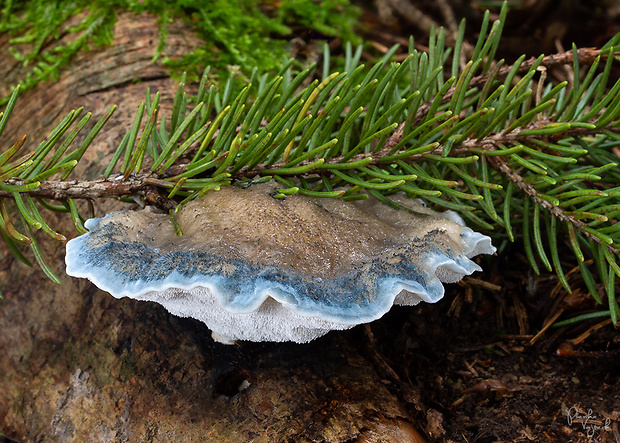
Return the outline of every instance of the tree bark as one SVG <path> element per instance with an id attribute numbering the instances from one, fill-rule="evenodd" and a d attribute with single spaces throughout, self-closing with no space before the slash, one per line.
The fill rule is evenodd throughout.
<path id="1" fill-rule="evenodd" d="M 415 392 L 406 398 L 390 390 L 381 361 L 371 350 L 371 341 L 362 326 L 347 332 L 333 332 L 309 345 L 244 343 L 230 347 L 213 342 L 209 329 L 197 321 L 175 317 L 157 304 L 124 299 L 118 300 L 87 282 L 64 275 L 64 244 L 38 236 L 47 260 L 61 277 L 62 285 L 52 284 L 38 267 L 27 268 L 2 247 L 0 251 L 0 283 L 5 297 L 0 303 L 0 432 L 17 441 L 350 441 L 422 441 L 412 424 L 408 404 L 415 403 Z M 45 83 L 21 95 L 1 142 L 6 147 L 28 133 L 27 145 L 31 150 L 68 111 L 83 106 L 97 119 L 114 103 L 120 107 L 85 156 L 76 173 L 82 179 L 94 179 L 102 173 L 122 135 L 132 124 L 133 116 L 148 87 L 163 94 L 161 114 L 169 114 L 176 84 L 162 64 L 150 62 L 159 38 L 156 16 L 121 13 L 118 17 L 114 45 L 78 55 L 61 74 L 58 81 Z M 176 58 L 202 43 L 183 22 L 170 24 L 166 56 Z M 0 77 L 4 91 L 19 77 L 19 67 L 13 65 L 7 51 L 7 35 L 0 38 Z M 49 224 L 69 237 L 76 235 L 69 217 L 46 213 Z M 122 206 L 114 200 L 96 201 L 97 217 Z"/>

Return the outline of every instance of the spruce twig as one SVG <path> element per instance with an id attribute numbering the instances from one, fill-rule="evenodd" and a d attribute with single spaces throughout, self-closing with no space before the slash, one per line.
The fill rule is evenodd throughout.
<path id="1" fill-rule="evenodd" d="M 615 296 L 620 245 L 620 175 L 617 151 L 620 145 L 620 80 L 609 83 L 620 34 L 601 49 L 585 48 L 528 60 L 522 57 L 510 66 L 492 62 L 506 12 L 505 5 L 497 22 L 491 24 L 487 13 L 481 34 L 468 63 L 449 62 L 443 30 L 432 36 L 429 54 L 413 50 L 402 63 L 390 63 L 395 47 L 371 67 L 358 66 L 359 52 L 346 49 L 347 72 L 330 74 L 326 65 L 322 79 L 311 79 L 312 67 L 294 76 L 291 68 L 271 80 L 254 74 L 240 93 L 234 93 L 235 78 L 232 74 L 222 92 L 209 88 L 206 69 L 196 99 L 187 96 L 183 80 L 177 91 L 170 125 L 159 113 L 159 95 L 149 96 L 139 108 L 132 127 L 123 138 L 102 178 L 94 180 L 65 180 L 112 113 L 112 107 L 77 149 L 69 149 L 90 116 L 77 123 L 81 110 L 72 111 L 31 154 L 19 155 L 24 138 L 0 154 L 0 201 L 4 201 L 0 218 L 0 232 L 11 250 L 19 252 L 19 244 L 29 244 L 30 238 L 16 230 L 6 206 L 12 202 L 28 229 L 43 229 L 53 238 L 61 238 L 46 223 L 38 208 L 70 212 L 78 232 L 84 229 L 74 199 L 136 198 L 169 212 L 210 191 L 225 186 L 274 179 L 282 185 L 276 199 L 297 193 L 326 198 L 365 199 L 369 194 L 389 204 L 389 194 L 399 191 L 421 198 L 440 208 L 458 210 L 466 220 L 493 236 L 496 243 L 521 242 L 533 270 L 538 273 L 540 264 L 556 274 L 565 291 L 571 290 L 560 259 L 560 249 L 572 249 L 585 284 L 596 302 L 603 302 L 597 291 L 605 291 L 614 323 L 620 315 Z M 572 65 L 574 82 L 553 84 L 547 77 L 548 68 Z M 3 129 L 18 95 L 15 89 L 0 124 Z M 459 36 L 454 53 L 460 58 L 463 41 Z M 597 272 L 588 268 L 591 259 Z"/>

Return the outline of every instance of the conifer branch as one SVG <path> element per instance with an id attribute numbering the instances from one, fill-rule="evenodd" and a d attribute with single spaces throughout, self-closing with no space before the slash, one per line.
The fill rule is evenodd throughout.
<path id="1" fill-rule="evenodd" d="M 32 197 L 50 199 L 60 201 L 71 199 L 86 199 L 119 198 L 131 197 L 135 195 L 143 195 L 149 186 L 149 174 L 135 174 L 126 179 L 121 175 L 116 179 L 114 178 L 110 179 L 104 178 L 93 180 L 47 180 L 41 183 L 37 188 L 24 193 Z M 26 185 L 25 180 L 13 179 L 4 180 L 4 185 L 20 187 Z M 0 197 L 5 198 L 12 198 L 14 193 L 4 190 L 0 190 Z"/>
<path id="2" fill-rule="evenodd" d="M 80 118 L 82 110 L 72 111 L 32 153 L 21 154 L 24 138 L 0 153 L 0 232 L 9 248 L 25 263 L 30 263 L 18 245 L 29 245 L 47 275 L 53 275 L 28 233 L 41 228 L 53 239 L 63 237 L 47 226 L 39 208 L 69 212 L 78 232 L 85 232 L 74 199 L 135 198 L 168 211 L 219 187 L 274 179 L 281 184 L 276 199 L 297 193 L 327 198 L 364 199 L 371 195 L 391 205 L 390 194 L 401 191 L 413 198 L 423 198 L 438 208 L 457 210 L 467 221 L 495 238 L 496 243 L 521 242 L 533 270 L 538 273 L 540 264 L 554 273 L 567 291 L 571 291 L 559 253 L 571 249 L 592 298 L 602 304 L 599 291 L 607 293 L 610 314 L 615 323 L 620 317 L 620 309 L 615 298 L 620 246 L 620 160 L 615 152 L 620 148 L 620 80 L 611 81 L 612 68 L 620 46 L 620 33 L 601 49 L 585 48 L 528 60 L 522 57 L 510 66 L 492 62 L 507 9 L 505 4 L 497 22 L 485 24 L 470 61 L 463 68 L 456 58 L 450 67 L 443 29 L 432 37 L 429 54 L 413 50 L 402 63 L 390 63 L 396 47 L 370 67 L 358 66 L 359 53 L 348 49 L 343 73 L 331 73 L 325 68 L 322 77 L 313 79 L 314 65 L 295 75 L 290 67 L 282 76 L 258 78 L 256 71 L 240 92 L 235 92 L 235 78 L 232 74 L 221 92 L 209 85 L 206 69 L 195 98 L 186 96 L 184 77 L 175 96 L 172 115 L 168 120 L 159 115 L 159 94 L 148 95 L 137 111 L 133 126 L 126 132 L 102 178 L 95 180 L 66 180 L 115 109 L 111 107 L 77 148 L 72 143 L 91 116 Z M 553 84 L 539 68 L 572 65 L 573 81 Z M 16 89 L 0 119 L 0 136 L 17 99 Z M 592 258 L 597 272 L 590 271 L 586 258 Z M 15 207 L 18 220 L 13 220 L 8 207 Z M 461 54 L 462 35 L 453 53 Z M 24 225 L 27 236 L 15 228 Z M 330 52 L 325 52 L 326 67 Z"/>
<path id="3" fill-rule="evenodd" d="M 540 197 L 538 192 L 534 186 L 527 184 L 524 180 L 514 169 L 509 166 L 507 161 L 500 157 L 489 157 L 489 161 L 493 167 L 504 174 L 515 184 L 526 193 L 529 198 L 536 204 L 547 210 L 554 217 L 562 222 L 569 223 L 579 230 L 580 233 L 597 244 L 601 244 L 614 254 L 619 254 L 620 250 L 603 242 L 601 238 L 594 235 L 582 229 L 587 224 L 571 216 L 566 214 L 566 211 L 546 200 Z"/>

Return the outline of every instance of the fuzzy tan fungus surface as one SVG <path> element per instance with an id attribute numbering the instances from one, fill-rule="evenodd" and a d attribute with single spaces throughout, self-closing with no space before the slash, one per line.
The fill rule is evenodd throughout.
<path id="1" fill-rule="evenodd" d="M 197 318 L 211 328 L 216 338 L 224 342 L 238 340 L 307 342 L 335 329 L 344 329 L 379 318 L 394 304 L 414 305 L 420 301 L 435 302 L 444 295 L 442 282 L 455 282 L 481 268 L 469 259 L 478 254 L 492 254 L 495 250 L 489 238 L 466 228 L 457 214 L 449 211 L 440 214 L 404 196 L 392 196 L 393 200 L 411 210 L 392 208 L 372 198 L 355 202 L 292 195 L 283 200 L 272 198 L 276 185 L 270 182 L 247 189 L 229 186 L 187 204 L 175 217 L 184 235 L 177 235 L 170 216 L 149 210 L 118 212 L 86 222 L 89 233 L 72 240 L 67 245 L 67 274 L 87 278 L 113 296 L 155 301 L 162 304 L 173 314 Z"/>

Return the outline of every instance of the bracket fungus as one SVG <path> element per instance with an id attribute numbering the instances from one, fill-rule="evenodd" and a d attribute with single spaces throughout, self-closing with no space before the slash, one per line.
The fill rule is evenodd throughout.
<path id="1" fill-rule="evenodd" d="M 434 303 L 444 295 L 443 282 L 455 282 L 481 268 L 469 259 L 479 254 L 494 254 L 490 238 L 465 227 L 461 218 L 452 211 L 436 212 L 401 194 L 391 195 L 392 201 L 408 209 L 395 209 L 371 197 L 353 202 L 293 195 L 281 200 L 272 198 L 276 185 L 269 182 L 244 189 L 228 186 L 188 203 L 175 216 L 177 227 L 170 216 L 151 209 L 110 213 L 103 218 L 88 220 L 85 225 L 90 232 L 67 242 L 67 274 L 88 279 L 113 296 L 155 301 L 175 315 L 202 320 L 213 332 L 214 338 L 225 343 L 239 340 L 308 342 L 333 330 L 344 330 L 382 317 L 393 305 L 415 305 L 421 301 Z"/>

